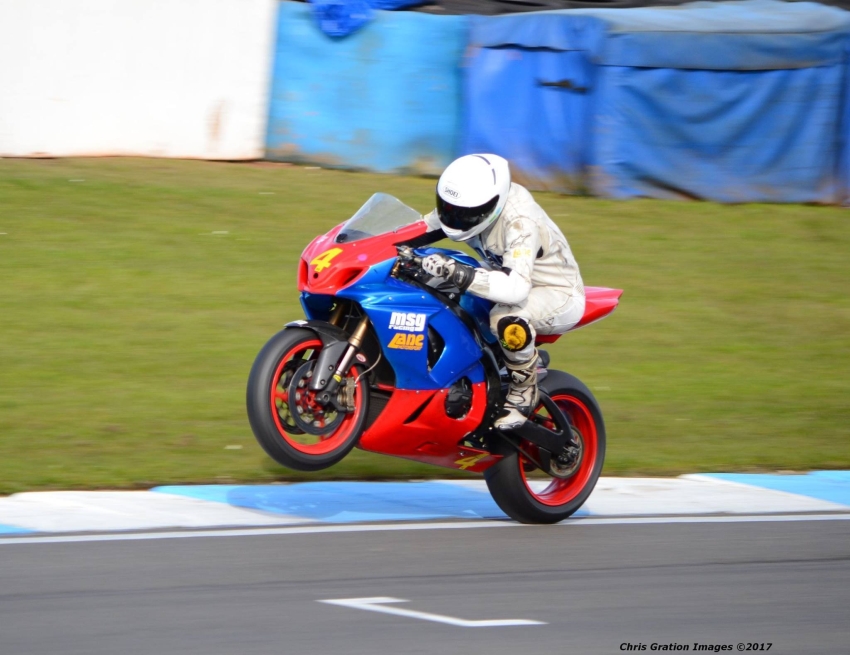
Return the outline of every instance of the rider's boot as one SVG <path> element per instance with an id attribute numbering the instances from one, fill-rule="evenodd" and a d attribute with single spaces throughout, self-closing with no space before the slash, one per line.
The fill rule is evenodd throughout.
<path id="1" fill-rule="evenodd" d="M 524 362 L 506 362 L 506 367 L 510 375 L 510 383 L 504 408 L 508 412 L 496 420 L 493 425 L 499 430 L 508 430 L 520 427 L 538 404 L 539 398 L 537 366 L 538 355 L 537 350 L 533 349 L 531 359 Z"/>

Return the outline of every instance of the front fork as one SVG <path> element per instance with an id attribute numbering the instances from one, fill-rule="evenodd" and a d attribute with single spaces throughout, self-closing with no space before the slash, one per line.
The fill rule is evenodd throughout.
<path id="1" fill-rule="evenodd" d="M 368 317 L 363 316 L 347 342 L 338 342 L 331 344 L 322 350 L 317 361 L 309 386 L 310 390 L 316 392 L 316 401 L 323 406 L 334 402 L 343 379 L 347 372 L 355 355 L 360 348 L 370 324 Z M 332 324 L 335 318 L 339 319 L 339 307 L 331 318 Z"/>

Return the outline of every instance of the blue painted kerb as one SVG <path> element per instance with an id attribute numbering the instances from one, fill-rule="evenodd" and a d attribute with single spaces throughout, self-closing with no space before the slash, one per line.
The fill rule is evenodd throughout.
<path id="1" fill-rule="evenodd" d="M 34 531 L 27 529 L 14 526 L 0 524 L 0 535 L 19 534 L 29 534 Z"/>
<path id="2" fill-rule="evenodd" d="M 818 471 L 805 474 L 774 475 L 764 474 L 709 474 L 708 477 L 779 491 L 805 496 L 843 505 L 850 506 L 850 471 Z"/>
<path id="3" fill-rule="evenodd" d="M 223 503 L 242 508 L 335 523 L 370 521 L 421 520 L 452 518 L 504 518 L 504 514 L 497 506 L 488 493 L 456 485 L 434 482 L 309 482 L 284 485 L 266 485 L 250 486 L 228 485 L 172 486 L 156 487 L 152 491 Z"/>

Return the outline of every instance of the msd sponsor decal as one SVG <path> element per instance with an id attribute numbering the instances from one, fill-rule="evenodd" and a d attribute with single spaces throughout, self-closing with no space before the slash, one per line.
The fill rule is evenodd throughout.
<path id="1" fill-rule="evenodd" d="M 389 324 L 389 329 L 398 331 L 417 332 L 423 332 L 425 328 L 427 318 L 426 314 L 416 313 L 392 312 Z"/>

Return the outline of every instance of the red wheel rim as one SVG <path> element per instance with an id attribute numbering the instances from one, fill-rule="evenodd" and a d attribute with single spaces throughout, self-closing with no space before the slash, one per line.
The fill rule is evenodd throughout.
<path id="1" fill-rule="evenodd" d="M 525 485 L 532 497 L 542 504 L 550 506 L 562 506 L 574 500 L 586 486 L 592 475 L 598 457 L 598 445 L 596 423 L 588 406 L 581 400 L 573 396 L 564 394 L 552 396 L 552 399 L 569 418 L 572 424 L 581 436 L 582 448 L 581 460 L 576 471 L 569 478 L 553 478 L 545 488 L 538 491 L 530 484 L 535 480 L 527 477 L 525 467 L 529 462 L 521 454 L 517 461 Z M 523 449 L 533 454 L 534 445 L 524 442 Z M 536 413 L 542 409 L 542 405 L 537 408 Z"/>
<path id="2" fill-rule="evenodd" d="M 319 339 L 300 342 L 284 354 L 279 363 L 272 378 L 270 393 L 270 407 L 279 435 L 288 445 L 302 453 L 312 455 L 323 455 L 331 452 L 345 444 L 355 426 L 358 411 L 347 413 L 335 431 L 325 435 L 314 435 L 303 433 L 297 429 L 291 418 L 287 421 L 290 411 L 288 405 L 288 384 L 294 371 L 305 362 L 317 357 L 322 345 Z M 355 388 L 354 396 L 355 405 L 359 407 L 360 389 Z M 348 377 L 354 377 L 353 368 Z"/>

